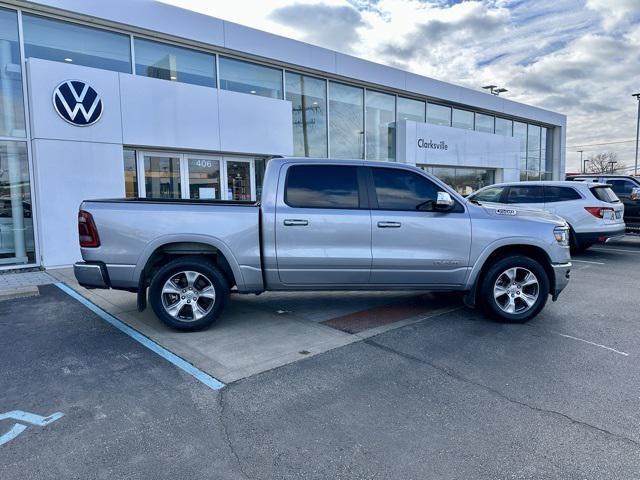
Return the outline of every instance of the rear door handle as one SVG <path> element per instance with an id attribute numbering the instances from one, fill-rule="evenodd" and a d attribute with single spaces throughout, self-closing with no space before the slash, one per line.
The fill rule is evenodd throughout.
<path id="1" fill-rule="evenodd" d="M 308 225 L 308 221 L 303 219 L 285 219 L 284 221 L 284 225 L 287 226 L 306 226 Z"/>
<path id="2" fill-rule="evenodd" d="M 377 224 L 378 228 L 398 228 L 402 227 L 400 222 L 386 221 L 379 221 Z"/>

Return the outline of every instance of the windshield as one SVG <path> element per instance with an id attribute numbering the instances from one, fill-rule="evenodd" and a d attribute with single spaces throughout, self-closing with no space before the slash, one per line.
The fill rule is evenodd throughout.
<path id="1" fill-rule="evenodd" d="M 475 202 L 488 202 L 499 203 L 504 189 L 504 187 L 487 187 L 476 192 L 467 197 L 468 200 Z"/>

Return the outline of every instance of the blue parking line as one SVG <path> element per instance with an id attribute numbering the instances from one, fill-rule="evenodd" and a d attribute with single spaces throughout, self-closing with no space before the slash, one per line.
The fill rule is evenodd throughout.
<path id="1" fill-rule="evenodd" d="M 210 388 L 215 390 L 219 390 L 225 386 L 223 383 L 184 360 L 137 331 L 103 310 L 99 307 L 63 283 L 56 283 L 55 285 L 70 296 L 77 300 L 103 319 L 119 330 L 137 341 L 150 350 L 154 352 Z"/>

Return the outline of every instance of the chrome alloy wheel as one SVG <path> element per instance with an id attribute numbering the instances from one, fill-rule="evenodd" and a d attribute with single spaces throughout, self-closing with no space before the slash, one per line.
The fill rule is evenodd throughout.
<path id="1" fill-rule="evenodd" d="M 171 276 L 164 284 L 161 295 L 162 299 L 162 304 L 167 313 L 178 320 L 184 322 L 191 322 L 199 320 L 211 312 L 215 303 L 216 296 L 215 289 L 211 281 L 204 275 L 198 272 L 192 271 L 182 271 Z"/>
<path id="2" fill-rule="evenodd" d="M 495 300 L 500 309 L 509 314 L 520 314 L 525 312 L 532 308 L 538 299 L 540 288 L 539 282 L 536 276 L 528 269 L 521 267 L 513 267 L 500 274 L 495 282 L 493 291 Z"/>

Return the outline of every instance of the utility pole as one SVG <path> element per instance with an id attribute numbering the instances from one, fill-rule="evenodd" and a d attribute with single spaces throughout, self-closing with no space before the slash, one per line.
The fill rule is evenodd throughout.
<path id="1" fill-rule="evenodd" d="M 579 150 L 576 152 L 580 153 L 580 163 L 582 167 L 582 174 L 587 173 L 586 170 L 586 161 L 583 161 L 583 154 L 584 150 Z"/>
<path id="2" fill-rule="evenodd" d="M 637 126 L 636 131 L 636 139 L 635 158 L 634 171 L 634 175 L 638 175 L 638 148 L 639 144 L 640 126 L 640 93 L 636 93 L 631 96 L 635 97 L 638 102 Z"/>

